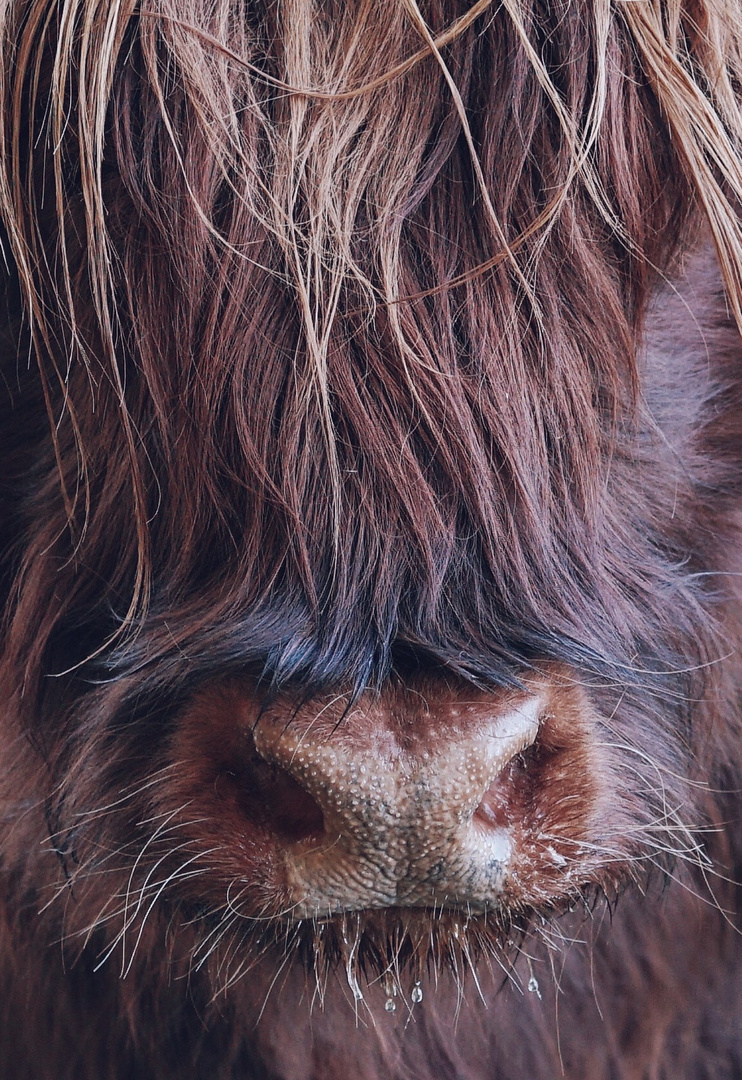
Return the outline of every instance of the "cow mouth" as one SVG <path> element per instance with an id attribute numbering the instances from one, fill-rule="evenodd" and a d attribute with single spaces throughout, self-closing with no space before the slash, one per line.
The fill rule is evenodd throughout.
<path id="1" fill-rule="evenodd" d="M 233 968 L 238 969 L 238 979 L 260 966 L 271 983 L 271 973 L 285 971 L 286 967 L 303 969 L 309 996 L 321 1005 L 324 993 L 332 982 L 338 983 L 351 1005 L 375 998 L 380 986 L 387 1000 L 387 1008 L 412 1006 L 433 989 L 441 977 L 452 976 L 462 987 L 470 977 L 478 981 L 487 969 L 498 988 L 510 980 L 524 989 L 521 961 L 530 957 L 535 939 L 552 921 L 574 912 L 573 934 L 576 939 L 582 925 L 592 924 L 596 905 L 603 899 L 598 890 L 586 889 L 581 894 L 540 909 L 515 911 L 498 905 L 481 915 L 444 907 L 371 909 L 334 915 L 327 918 L 249 923 L 241 927 L 239 942 L 231 935 L 206 958 L 215 994 L 234 983 Z M 193 966 L 200 967 L 204 950 L 195 949 Z M 207 939 L 212 939 L 216 931 L 207 919 Z M 257 957 L 246 968 L 242 966 L 246 956 Z"/>

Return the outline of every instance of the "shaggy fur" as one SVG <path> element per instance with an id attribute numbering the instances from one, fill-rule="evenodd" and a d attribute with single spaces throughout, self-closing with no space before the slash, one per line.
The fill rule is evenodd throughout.
<path id="1" fill-rule="evenodd" d="M 0 205 L 5 272 L 0 370 L 2 656 L 0 670 L 0 1072 L 1 1080 L 396 1077 L 729 1080 L 742 1074 L 742 951 L 738 918 L 742 849 L 740 538 L 742 499 L 742 146 L 738 0 L 503 0 L 426 0 L 8 0 L 0 6 Z M 240 837 L 246 811 L 220 792 L 238 711 L 283 710 L 287 724 L 339 697 L 351 706 L 417 693 L 475 693 L 496 700 L 545 679 L 568 704 L 508 773 L 517 819 L 535 846 L 524 882 L 488 915 L 437 907 L 292 920 Z M 417 721 L 440 750 L 450 735 L 433 710 Z M 556 811 L 547 836 L 533 823 L 543 794 Z"/>

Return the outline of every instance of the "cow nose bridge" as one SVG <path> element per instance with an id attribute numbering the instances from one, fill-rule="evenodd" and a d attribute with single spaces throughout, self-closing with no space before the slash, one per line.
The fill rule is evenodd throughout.
<path id="1" fill-rule="evenodd" d="M 424 825 L 419 812 L 432 804 L 449 809 L 451 818 L 460 824 L 471 818 L 490 784 L 513 757 L 536 739 L 539 724 L 540 698 L 532 697 L 477 725 L 476 730 L 453 733 L 447 728 L 445 746 L 435 749 L 434 738 L 413 740 L 410 746 L 401 745 L 388 731 L 369 733 L 367 744 L 357 738 L 346 740 L 324 732 L 315 736 L 310 727 L 301 732 L 280 721 L 258 724 L 253 733 L 256 749 L 263 759 L 290 774 L 318 803 L 326 816 L 354 831 L 364 832 L 373 819 L 401 829 Z"/>
<path id="2" fill-rule="evenodd" d="M 261 719 L 253 733 L 256 750 L 265 761 L 289 774 L 319 806 L 324 823 L 324 837 L 285 849 L 287 875 L 297 896 L 297 915 L 397 904 L 418 906 L 456 897 L 476 906 L 485 905 L 498 891 L 510 847 L 505 829 L 488 824 L 487 814 L 476 814 L 486 793 L 510 760 L 536 740 L 542 708 L 539 696 L 532 696 L 494 711 L 479 704 L 474 718 L 455 728 L 449 715 L 437 719 L 435 711 L 407 738 L 403 722 L 388 725 L 379 711 L 368 725 L 356 722 L 329 732 L 311 724 L 288 724 L 278 717 Z M 445 738 L 436 741 L 436 720 L 445 724 Z"/>

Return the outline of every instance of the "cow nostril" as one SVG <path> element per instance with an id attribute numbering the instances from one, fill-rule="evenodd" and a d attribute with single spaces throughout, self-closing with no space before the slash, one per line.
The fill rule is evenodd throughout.
<path id="1" fill-rule="evenodd" d="M 513 814 L 518 812 L 517 807 L 523 810 L 522 802 L 528 797 L 533 781 L 532 775 L 542 753 L 540 743 L 537 741 L 520 747 L 494 779 L 485 792 L 472 817 L 473 822 L 488 828 L 503 828 L 512 824 Z"/>
<path id="2" fill-rule="evenodd" d="M 325 825 L 322 810 L 313 797 L 279 765 L 265 762 L 256 754 L 238 770 L 223 770 L 217 778 L 217 791 L 220 797 L 233 798 L 238 804 L 244 817 L 261 829 L 277 835 L 284 842 L 293 843 L 308 839 L 316 839 L 324 835 Z"/>
<path id="3" fill-rule="evenodd" d="M 507 807 L 506 800 L 503 793 L 495 783 L 487 791 L 473 814 L 472 821 L 490 828 L 505 827 L 508 823 Z"/>
<path id="4" fill-rule="evenodd" d="M 277 767 L 272 784 L 266 793 L 266 815 L 271 825 L 285 840 L 296 841 L 321 837 L 325 831 L 323 814 L 315 799 L 307 792 L 288 774 Z"/>

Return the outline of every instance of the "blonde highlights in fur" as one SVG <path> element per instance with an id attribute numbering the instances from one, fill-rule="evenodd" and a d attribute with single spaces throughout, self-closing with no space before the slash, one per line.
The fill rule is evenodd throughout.
<path id="1" fill-rule="evenodd" d="M 712 231 L 735 319 L 742 325 L 740 22 L 737 1 L 582 0 L 576 3 L 409 0 L 283 0 L 275 4 L 230 0 L 37 0 L 4 4 L 0 26 L 5 72 L 0 90 L 0 209 L 23 300 L 52 430 L 67 537 L 55 525 L 22 560 L 19 583 L 52 548 L 64 563 L 100 564 L 112 513 L 127 505 L 131 523 L 111 576 L 118 617 L 115 638 L 141 624 L 161 579 L 178 598 L 204 544 L 228 552 L 254 603 L 266 598 L 283 575 L 299 583 L 309 609 L 349 610 L 359 590 L 370 592 L 383 639 L 398 618 L 386 601 L 401 586 L 389 555 L 400 532 L 412 537 L 414 576 L 423 566 L 428 610 L 438 611 L 461 531 L 473 530 L 494 578 L 516 581 L 528 596 L 531 555 L 512 543 L 514 502 L 533 524 L 544 566 L 558 567 L 564 544 L 581 551 L 598 481 L 579 464 L 602 456 L 635 386 L 633 343 L 653 277 L 668 266 L 698 206 Z M 153 531 L 167 535 L 170 521 L 181 538 L 171 577 L 153 556 Z M 228 522 L 221 493 L 227 477 L 250 494 Z M 54 618 L 25 613 L 16 625 L 38 628 L 31 651 L 37 657 Z M 198 431 L 200 461 L 180 451 Z M 369 532 L 351 537 L 361 506 Z M 259 561 L 268 536 L 274 566 Z M 104 427 L 108 459 L 95 459 Z M 358 578 L 358 544 L 370 576 Z"/>

